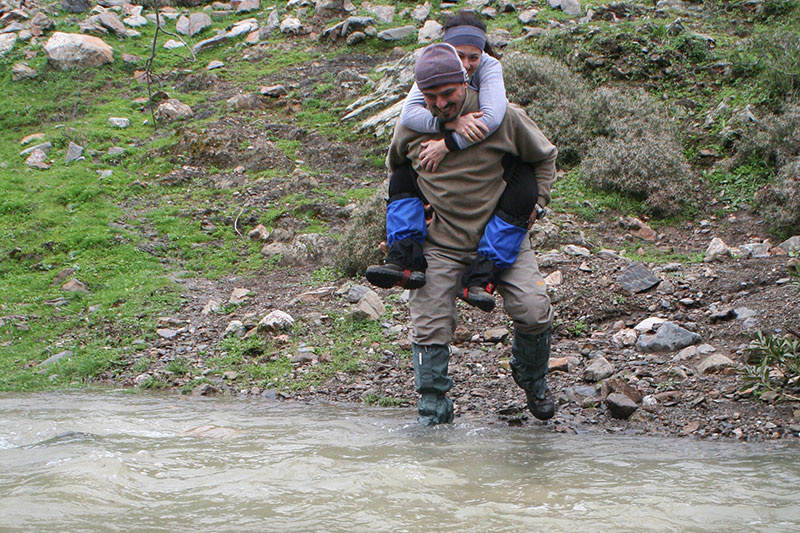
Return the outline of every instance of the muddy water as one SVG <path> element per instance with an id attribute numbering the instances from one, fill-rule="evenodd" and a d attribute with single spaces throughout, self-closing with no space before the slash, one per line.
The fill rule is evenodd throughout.
<path id="1" fill-rule="evenodd" d="M 773 447 L 670 439 L 551 434 L 537 427 L 513 428 L 469 420 L 433 430 L 415 426 L 412 410 L 330 406 L 299 406 L 266 402 L 155 396 L 109 391 L 0 396 L 0 530 L 51 531 L 186 531 L 191 530 L 274 531 L 800 531 L 800 446 Z"/>

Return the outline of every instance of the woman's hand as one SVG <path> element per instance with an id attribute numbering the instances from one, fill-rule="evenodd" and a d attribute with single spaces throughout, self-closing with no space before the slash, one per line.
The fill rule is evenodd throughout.
<path id="1" fill-rule="evenodd" d="M 486 124 L 478 119 L 483 116 L 483 112 L 478 111 L 463 115 L 445 124 L 445 128 L 453 130 L 461 135 L 466 139 L 473 143 L 483 140 L 490 129 Z"/>
<path id="2" fill-rule="evenodd" d="M 436 172 L 438 166 L 449 151 L 444 140 L 445 139 L 432 139 L 421 143 L 422 148 L 419 155 L 420 164 L 425 171 Z"/>

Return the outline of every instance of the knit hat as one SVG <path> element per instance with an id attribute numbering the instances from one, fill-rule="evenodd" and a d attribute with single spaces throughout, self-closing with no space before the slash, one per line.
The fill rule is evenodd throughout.
<path id="1" fill-rule="evenodd" d="M 454 46 L 465 45 L 469 45 L 474 46 L 480 50 L 484 50 L 486 39 L 486 32 L 477 27 L 469 25 L 460 25 L 447 28 L 444 33 L 443 41 Z"/>
<path id="2" fill-rule="evenodd" d="M 415 77 L 418 88 L 422 90 L 445 84 L 466 82 L 468 80 L 466 71 L 455 49 L 452 45 L 444 43 L 435 43 L 426 47 L 416 61 L 415 72 Z"/>

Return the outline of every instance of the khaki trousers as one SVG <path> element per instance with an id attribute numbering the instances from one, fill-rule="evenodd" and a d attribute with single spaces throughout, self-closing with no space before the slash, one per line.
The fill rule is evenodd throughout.
<path id="1" fill-rule="evenodd" d="M 457 323 L 456 299 L 462 273 L 475 258 L 476 252 L 467 253 L 437 246 L 425 241 L 424 254 L 428 264 L 425 287 L 412 291 L 409 302 L 413 326 L 410 340 L 418 345 L 449 344 Z M 502 272 L 496 291 L 502 295 L 506 313 L 513 320 L 515 331 L 537 336 L 549 327 L 553 319 L 553 312 L 543 278 L 539 271 L 535 255 L 531 248 L 529 238 L 524 238 L 519 255 L 513 265 Z"/>

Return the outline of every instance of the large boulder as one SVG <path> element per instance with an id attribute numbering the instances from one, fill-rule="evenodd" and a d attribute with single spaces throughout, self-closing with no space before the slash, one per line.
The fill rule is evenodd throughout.
<path id="1" fill-rule="evenodd" d="M 16 33 L 7 33 L 5 34 L 0 34 L 0 57 L 4 56 L 5 54 L 13 48 L 16 42 L 17 37 Z"/>
<path id="2" fill-rule="evenodd" d="M 82 13 L 90 10 L 91 4 L 89 0 L 61 0 L 61 6 L 63 10 L 73 13 Z"/>
<path id="3" fill-rule="evenodd" d="M 87 67 L 95 67 L 113 61 L 113 49 L 100 38 L 88 35 L 55 32 L 44 45 L 44 51 L 49 61 L 57 67 L 64 70 Z"/>

